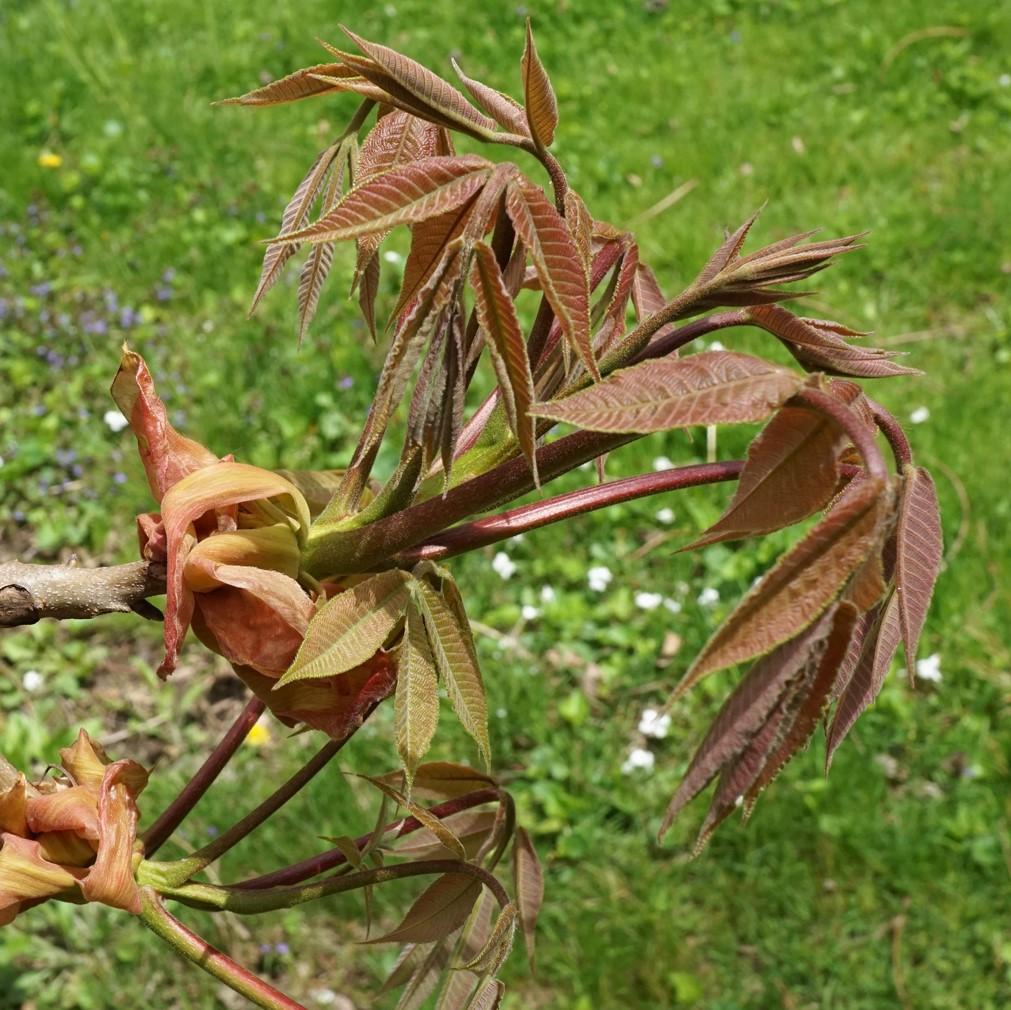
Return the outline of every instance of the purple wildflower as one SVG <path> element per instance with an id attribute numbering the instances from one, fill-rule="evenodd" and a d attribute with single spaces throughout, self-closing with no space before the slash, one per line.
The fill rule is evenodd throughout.
<path id="1" fill-rule="evenodd" d="M 338 381 L 338 388 L 342 390 L 350 389 L 354 384 L 353 378 L 349 375 L 345 375 Z"/>
<path id="2" fill-rule="evenodd" d="M 115 484 L 120 485 L 124 484 L 127 480 L 127 475 L 121 471 L 117 471 L 113 475 L 112 479 Z M 207 830 L 208 834 L 212 835 L 217 834 L 217 829 L 210 827 Z"/>
<path id="3" fill-rule="evenodd" d="M 51 293 L 52 289 L 51 283 L 47 281 L 44 281 L 30 286 L 29 290 L 31 294 L 37 297 L 46 297 Z"/>

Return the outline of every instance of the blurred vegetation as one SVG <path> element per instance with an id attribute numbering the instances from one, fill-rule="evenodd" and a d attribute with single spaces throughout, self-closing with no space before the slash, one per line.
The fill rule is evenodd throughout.
<path id="1" fill-rule="evenodd" d="M 1011 11 L 1006 4 L 923 0 L 718 0 L 611 3 L 528 3 L 563 112 L 555 151 L 597 216 L 631 227 L 668 291 L 691 278 L 723 233 L 768 199 L 757 242 L 818 225 L 835 234 L 870 228 L 867 248 L 826 273 L 809 311 L 871 330 L 927 375 L 875 384 L 874 393 L 912 427 L 917 456 L 936 471 L 944 510 L 948 558 L 923 649 L 940 657 L 941 680 L 911 691 L 897 669 L 824 781 L 820 741 L 785 770 L 747 827 L 731 821 L 696 863 L 683 857 L 702 809 L 690 808 L 663 849 L 652 840 L 665 803 L 730 678 L 717 676 L 676 707 L 667 739 L 644 739 L 636 729 L 643 709 L 658 704 L 728 606 L 790 537 L 677 556 L 675 549 L 717 516 L 728 491 L 709 489 L 622 506 L 509 544 L 516 572 L 506 581 L 491 568 L 492 550 L 453 563 L 479 629 L 497 761 L 549 867 L 536 979 L 513 957 L 506 1007 L 840 1010 L 998 1008 L 1011 1004 L 1008 565 L 1007 404 L 1011 395 L 1011 174 Z M 352 264 L 345 250 L 305 346 L 295 347 L 293 274 L 253 320 L 245 319 L 262 249 L 303 169 L 354 108 L 351 97 L 262 111 L 209 106 L 321 57 L 313 36 L 339 41 L 338 19 L 445 72 L 455 53 L 469 74 L 516 92 L 525 7 L 435 2 L 258 5 L 250 0 L 6 0 L 0 8 L 0 128 L 5 156 L 0 185 L 0 505 L 3 556 L 119 561 L 135 552 L 132 516 L 151 507 L 129 434 L 110 429 L 108 388 L 124 338 L 148 357 L 177 424 L 213 448 L 264 466 L 338 466 L 348 458 L 380 359 L 343 292 Z M 0 637 L 0 741 L 8 759 L 39 771 L 80 723 L 109 740 L 112 753 L 156 764 L 144 811 L 155 815 L 236 709 L 232 680 L 194 645 L 169 686 L 153 676 L 159 631 L 134 619 L 107 618 L 85 625 L 39 626 Z M 100 907 L 45 906 L 0 933 L 0 1008 L 213 1007 L 232 1004 L 216 985 L 172 960 L 143 929 Z M 374 995 L 396 952 L 361 949 L 361 904 L 347 899 L 258 920 L 191 921 L 310 1007 L 393 1006 Z M 222 864 L 225 881 L 313 852 L 321 835 L 353 834 L 372 825 L 374 799 L 335 767 Z M 180 844 L 196 846 L 314 750 L 310 737 L 287 741 L 277 727 L 250 746 L 182 829 Z M 704 441 L 674 432 L 613 455 L 611 476 L 704 458 Z M 395 766 L 389 711 L 381 713 L 341 756 L 345 770 Z M 467 742 L 447 721 L 436 742 L 440 757 L 472 760 Z M 408 883 L 379 894 L 381 914 L 392 918 L 411 896 Z M 751 431 L 720 432 L 720 457 L 738 456 Z M 655 753 L 654 770 L 622 771 L 635 747 Z M 614 573 L 605 591 L 590 590 L 586 572 L 597 565 Z M 649 211 L 687 182 L 696 185 L 669 209 Z M 387 299 L 400 261 L 385 258 Z M 724 343 L 747 347 L 754 334 L 726 333 Z"/>

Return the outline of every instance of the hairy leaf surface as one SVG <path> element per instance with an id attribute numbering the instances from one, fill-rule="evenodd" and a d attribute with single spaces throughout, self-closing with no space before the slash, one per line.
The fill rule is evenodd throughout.
<path id="1" fill-rule="evenodd" d="M 544 896 L 544 880 L 542 868 L 532 841 L 524 828 L 518 827 L 515 833 L 512 852 L 514 889 L 522 932 L 529 962 L 533 970 L 535 960 L 536 924 Z"/>
<path id="2" fill-rule="evenodd" d="M 472 79 L 465 74 L 454 57 L 451 62 L 456 73 L 477 103 L 503 128 L 522 137 L 529 136 L 529 130 L 523 106 L 507 95 L 479 81 Z"/>
<path id="3" fill-rule="evenodd" d="M 876 542 L 879 522 L 887 506 L 880 483 L 867 478 L 850 485 L 820 522 L 776 563 L 746 595 L 710 639 L 674 692 L 674 698 L 681 696 L 708 673 L 762 655 L 796 635 L 815 620 L 839 594 Z"/>
<path id="4" fill-rule="evenodd" d="M 490 165 L 485 159 L 472 155 L 425 158 L 391 170 L 353 189 L 328 213 L 307 228 L 277 237 L 274 241 L 286 242 L 301 241 L 319 242 L 348 240 L 377 232 L 383 232 L 401 224 L 416 223 L 449 211 L 468 201 L 483 185 L 490 171 Z"/>
<path id="5" fill-rule="evenodd" d="M 394 942 L 427 943 L 442 940 L 464 924 L 482 889 L 481 883 L 471 876 L 457 873 L 448 873 L 440 877 L 421 894 L 411 907 L 398 927 L 384 936 L 366 941 L 370 944 Z"/>
<path id="6" fill-rule="evenodd" d="M 471 281 L 479 322 L 487 337 L 509 425 L 530 465 L 535 480 L 538 484 L 535 453 L 536 445 L 535 423 L 530 411 L 534 398 L 533 380 L 526 344 L 514 306 L 492 249 L 485 242 L 477 242 L 474 248 L 475 256 L 471 274 Z"/>
<path id="7" fill-rule="evenodd" d="M 363 663 L 375 654 L 405 612 L 409 597 L 408 588 L 409 576 L 399 570 L 381 573 L 335 596 L 320 609 L 310 623 L 303 643 L 291 667 L 277 683 L 278 687 L 291 682 L 313 678 L 333 676 L 349 670 Z"/>
<path id="8" fill-rule="evenodd" d="M 646 433 L 681 427 L 762 420 L 801 387 L 802 376 L 761 359 L 726 351 L 706 351 L 683 358 L 648 360 L 613 373 L 603 381 L 560 400 L 535 404 L 533 413 L 595 431 Z"/>
<path id="9" fill-rule="evenodd" d="M 935 487 L 929 474 L 923 467 L 906 466 L 903 478 L 896 534 L 896 591 L 903 642 L 910 674 L 915 670 L 917 646 L 942 561 L 943 544 L 938 501 Z"/>
<path id="10" fill-rule="evenodd" d="M 749 447 L 745 464 L 732 500 L 724 514 L 705 534 L 686 549 L 692 549 L 721 541 L 768 533 L 795 523 L 822 509 L 834 494 L 839 479 L 838 454 L 845 436 L 835 422 L 822 413 L 797 407 L 786 406 L 781 408 Z"/>
<path id="11" fill-rule="evenodd" d="M 833 755 L 859 717 L 879 694 L 897 649 L 900 638 L 900 619 L 898 597 L 894 593 L 881 610 L 876 622 L 862 640 L 859 659 L 839 697 L 827 735 L 825 768 L 830 767 Z"/>
<path id="12" fill-rule="evenodd" d="M 426 582 L 415 582 L 415 598 L 421 605 L 425 620 L 425 626 L 440 675 L 460 722 L 475 742 L 486 764 L 490 764 L 490 745 L 488 735 L 487 705 L 482 681 L 468 627 L 447 604 L 443 597 Z"/>
<path id="13" fill-rule="evenodd" d="M 590 343 L 589 302 L 588 280 L 579 251 L 563 219 L 551 204 L 541 189 L 524 178 L 513 182 L 507 190 L 506 207 L 516 232 L 531 256 L 544 293 L 556 315 L 566 338 L 592 377 L 599 378 L 599 372 Z"/>
<path id="14" fill-rule="evenodd" d="M 558 106 L 555 94 L 546 70 L 538 55 L 529 18 L 526 27 L 526 41 L 521 63 L 527 121 L 529 125 L 529 133 L 540 148 L 548 148 L 553 141 L 558 121 Z"/>
<path id="15" fill-rule="evenodd" d="M 407 793 L 409 797 L 415 771 L 429 748 L 438 723 L 438 684 L 436 667 L 424 628 L 423 618 L 415 607 L 408 607 L 395 696 L 395 711 L 396 745 L 405 769 Z"/>
<path id="16" fill-rule="evenodd" d="M 267 106 L 290 102 L 336 90 L 335 84 L 320 80 L 320 77 L 342 78 L 348 76 L 349 71 L 340 63 L 327 63 L 304 68 L 240 96 L 224 99 L 215 104 L 224 105 Z"/>
<path id="17" fill-rule="evenodd" d="M 834 612 L 830 611 L 793 639 L 779 646 L 755 663 L 724 703 L 694 756 L 666 812 L 659 834 L 664 835 L 679 812 L 709 784 L 718 772 L 741 754 L 772 712 L 785 690 L 803 671 L 811 656 L 821 649 L 830 630 Z"/>

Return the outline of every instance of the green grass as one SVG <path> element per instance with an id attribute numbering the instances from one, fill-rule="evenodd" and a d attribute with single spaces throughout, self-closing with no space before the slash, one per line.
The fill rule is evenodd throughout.
<path id="1" fill-rule="evenodd" d="M 1008 763 L 1011 684 L 1006 408 L 1011 391 L 1011 242 L 1006 224 L 1011 207 L 1011 16 L 1004 5 L 956 2 L 674 2 L 663 6 L 595 2 L 529 4 L 563 111 L 556 152 L 597 216 L 637 228 L 643 252 L 669 291 L 689 279 L 723 234 L 766 200 L 757 242 L 821 224 L 831 234 L 870 228 L 867 247 L 822 276 L 809 311 L 875 331 L 927 375 L 875 384 L 875 394 L 902 418 L 926 405 L 930 420 L 911 429 L 918 457 L 937 472 L 949 554 L 923 647 L 942 656 L 943 682 L 914 692 L 895 674 L 823 780 L 820 741 L 786 769 L 747 827 L 730 821 L 698 862 L 682 857 L 703 811 L 690 807 L 662 850 L 652 836 L 695 740 L 731 681 L 717 676 L 677 706 L 652 775 L 621 773 L 642 708 L 659 702 L 727 607 L 789 538 L 677 556 L 673 550 L 717 515 L 728 492 L 709 489 L 617 508 L 509 545 L 519 573 L 505 583 L 488 568 L 491 551 L 453 563 L 473 617 L 495 634 L 481 635 L 496 757 L 549 869 L 535 981 L 515 956 L 506 1007 L 878 1010 L 883 1007 L 986 1010 L 1011 1004 Z M 344 254 L 306 346 L 294 346 L 292 277 L 247 321 L 261 247 L 304 168 L 353 107 L 342 100 L 260 111 L 209 108 L 209 102 L 318 59 L 313 36 L 338 40 L 334 11 L 303 4 L 13 1 L 0 8 L 0 129 L 5 157 L 0 182 L 0 517 L 4 555 L 125 559 L 135 550 L 131 516 L 151 506 L 128 438 L 106 428 L 107 390 L 124 337 L 147 356 L 182 427 L 212 447 L 264 466 L 338 466 L 347 459 L 378 361 L 341 290 L 351 271 Z M 9 759 L 40 770 L 79 722 L 117 739 L 112 752 L 158 763 L 146 813 L 169 800 L 228 711 L 228 675 L 193 645 L 169 686 L 153 677 L 157 633 L 128 618 L 38 627 L 0 638 L 0 740 Z M 218 988 L 164 955 L 146 932 L 105 909 L 46 905 L 0 933 L 0 1007 L 221 1006 Z M 311 1007 L 328 988 L 370 1007 L 391 953 L 359 949 L 361 906 L 346 898 L 318 908 L 241 922 L 192 921 L 255 967 L 260 944 L 286 941 L 294 952 L 261 965 Z M 516 92 L 523 26 L 518 7 L 399 1 L 395 5 L 343 4 L 341 20 L 444 71 L 457 50 L 468 73 Z M 312 852 L 319 836 L 367 829 L 373 798 L 333 771 L 223 863 L 224 880 Z M 182 832 L 194 846 L 314 748 L 307 737 L 283 744 L 245 751 Z M 694 461 L 705 448 L 678 433 L 644 441 L 612 457 L 611 475 L 649 469 L 655 456 Z M 395 765 L 388 711 L 342 754 L 341 767 L 357 771 Z M 635 591 L 659 589 L 685 603 L 680 615 L 635 607 Z M 436 747 L 442 757 L 474 757 L 447 717 Z M 675 207 L 637 223 L 636 217 L 689 179 L 699 184 Z M 585 570 L 599 563 L 616 573 L 606 594 L 588 591 Z M 407 885 L 380 894 L 381 914 L 392 918 L 412 893 Z M 676 512 L 668 540 L 649 543 L 662 505 Z M 739 454 L 749 432 L 725 432 L 720 456 Z M 21 679 L 32 668 L 45 676 L 44 691 L 26 692 Z M 724 343 L 773 349 L 752 335 L 728 333 Z M 715 608 L 694 602 L 705 586 L 721 591 Z M 681 638 L 676 655 L 660 656 L 668 632 Z M 40 167 L 40 152 L 60 155 L 59 168 Z M 522 621 L 524 603 L 542 608 L 537 620 Z"/>

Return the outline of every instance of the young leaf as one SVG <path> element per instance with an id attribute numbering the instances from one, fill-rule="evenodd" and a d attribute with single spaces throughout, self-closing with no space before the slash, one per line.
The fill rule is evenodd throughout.
<path id="1" fill-rule="evenodd" d="M 362 664 L 376 653 L 405 612 L 409 597 L 408 588 L 409 576 L 397 570 L 380 573 L 337 595 L 320 609 L 310 623 L 304 640 L 290 668 L 277 683 L 278 688 L 292 682 L 313 678 L 334 676 Z"/>
<path id="2" fill-rule="evenodd" d="M 827 736 L 825 766 L 828 771 L 835 752 L 859 717 L 879 694 L 900 641 L 900 609 L 897 594 L 893 594 L 880 612 L 876 623 L 863 640 L 858 662 L 839 697 Z"/>
<path id="3" fill-rule="evenodd" d="M 397 748 L 404 764 L 407 796 L 410 796 L 414 773 L 431 744 L 438 723 L 438 684 L 435 664 L 424 629 L 423 619 L 415 607 L 408 607 L 404 637 L 402 644 L 394 706 Z"/>
<path id="4" fill-rule="evenodd" d="M 797 707 L 789 726 L 785 726 L 775 749 L 768 757 L 755 781 L 749 786 L 745 801 L 745 815 L 749 816 L 754 803 L 761 791 L 773 781 L 788 761 L 808 742 L 821 718 L 847 652 L 858 616 L 856 606 L 844 600 L 835 610 L 830 631 L 820 658 L 803 684 Z"/>
<path id="5" fill-rule="evenodd" d="M 844 440 L 843 432 L 835 422 L 822 413 L 801 408 L 785 406 L 781 408 L 749 447 L 745 464 L 732 500 L 721 518 L 700 538 L 683 550 L 693 549 L 726 540 L 769 533 L 797 522 L 822 509 L 834 494 L 839 479 L 838 454 Z"/>
<path id="6" fill-rule="evenodd" d="M 377 74 L 361 61 L 353 59 L 345 61 L 375 83 L 389 91 L 395 97 L 401 97 L 416 105 L 419 111 L 433 111 L 442 122 L 484 139 L 494 132 L 496 124 L 473 107 L 457 89 L 419 63 L 387 47 L 370 42 L 343 28 L 345 32 L 382 72 Z"/>
<path id="7" fill-rule="evenodd" d="M 507 959 L 511 950 L 516 929 L 517 909 L 515 903 L 509 903 L 500 912 L 487 942 L 475 956 L 462 967 L 481 975 L 495 975 Z"/>
<path id="8" fill-rule="evenodd" d="M 442 823 L 458 838 L 464 849 L 466 858 L 473 862 L 495 826 L 496 812 L 491 810 L 472 810 L 463 811 L 442 819 Z M 414 861 L 445 857 L 446 847 L 429 829 L 420 829 L 407 836 L 387 850 L 390 855 Z"/>
<path id="9" fill-rule="evenodd" d="M 479 323 L 487 336 L 506 414 L 510 426 L 531 468 L 535 484 L 539 484 L 536 465 L 536 440 L 535 423 L 530 413 L 534 397 L 533 379 L 525 341 L 513 303 L 492 249 L 485 242 L 477 242 L 474 248 L 475 256 L 471 274 L 471 280 Z"/>
<path id="10" fill-rule="evenodd" d="M 299 326 L 299 343 L 301 344 L 317 309 L 322 287 L 329 273 L 332 264 L 335 246 L 334 242 L 323 242 L 313 246 L 303 266 L 300 276 L 297 298 Z"/>
<path id="11" fill-rule="evenodd" d="M 516 829 L 512 852 L 514 888 L 522 932 L 529 962 L 532 970 L 534 969 L 535 957 L 536 923 L 544 895 L 544 882 L 542 869 L 532 842 L 526 830 L 521 827 Z"/>
<path id="12" fill-rule="evenodd" d="M 482 789 L 495 787 L 495 781 L 487 775 L 470 767 L 450 762 L 426 762 L 416 769 L 413 786 L 414 795 L 439 800 L 450 799 Z M 400 771 L 382 778 L 392 784 L 400 782 Z"/>
<path id="13" fill-rule="evenodd" d="M 421 894 L 411 907 L 398 927 L 384 936 L 366 941 L 370 944 L 393 942 L 425 943 L 442 940 L 464 924 L 482 890 L 482 883 L 471 876 L 457 873 L 448 873 L 440 877 Z"/>
<path id="14" fill-rule="evenodd" d="M 425 808 L 414 802 L 381 778 L 373 778 L 366 776 L 367 780 L 381 790 L 385 795 L 404 808 L 439 840 L 441 844 L 451 855 L 462 861 L 466 861 L 466 852 L 460 840 L 451 828 Z"/>
<path id="15" fill-rule="evenodd" d="M 564 199 L 565 207 L 565 221 L 579 252 L 584 268 L 588 275 L 593 257 L 593 243 L 592 238 L 593 220 L 585 203 L 576 191 L 570 188 L 566 191 Z"/>
<path id="16" fill-rule="evenodd" d="M 490 171 L 490 163 L 474 154 L 461 156 L 424 158 L 389 171 L 354 188 L 328 213 L 309 227 L 276 237 L 273 241 L 284 242 L 303 241 L 318 242 L 341 241 L 388 230 L 400 224 L 420 222 L 446 212 L 468 201 L 483 185 Z"/>
<path id="17" fill-rule="evenodd" d="M 924 468 L 908 466 L 904 469 L 896 534 L 896 564 L 895 575 L 900 621 L 907 664 L 911 674 L 915 669 L 917 645 L 942 562 L 943 544 L 937 495 L 932 479 Z"/>
<path id="18" fill-rule="evenodd" d="M 509 96 L 483 83 L 468 77 L 463 71 L 456 59 L 452 57 L 451 62 L 455 72 L 478 104 L 503 128 L 522 137 L 530 136 L 524 108 Z"/>
<path id="19" fill-rule="evenodd" d="M 283 78 L 276 80 L 243 95 L 221 100 L 214 104 L 223 105 L 268 106 L 295 101 L 333 91 L 338 89 L 336 84 L 320 80 L 320 77 L 343 78 L 350 73 L 341 63 L 330 63 L 317 65 L 301 69 Z"/>
<path id="20" fill-rule="evenodd" d="M 462 233 L 474 209 L 479 194 L 475 194 L 470 200 L 452 210 L 414 225 L 411 230 L 411 245 L 405 265 L 400 295 L 391 317 L 397 318 L 418 295 L 441 262 L 447 250 Z"/>
<path id="21" fill-rule="evenodd" d="M 300 183 L 282 215 L 281 233 L 293 231 L 301 227 L 307 219 L 312 206 L 340 149 L 340 144 L 333 144 L 320 153 Z M 263 296 L 274 284 L 279 277 L 284 266 L 297 249 L 297 245 L 283 244 L 273 244 L 268 246 L 265 253 L 260 277 L 248 313 L 252 315 Z"/>
<path id="22" fill-rule="evenodd" d="M 724 703 L 695 754 L 665 814 L 659 833 L 661 839 L 679 812 L 709 784 L 719 771 L 737 759 L 767 719 L 789 686 L 802 672 L 813 654 L 820 650 L 831 627 L 833 611 L 830 611 L 795 638 L 781 645 L 754 664 Z"/>
<path id="23" fill-rule="evenodd" d="M 425 581 L 414 581 L 413 594 L 424 615 L 426 629 L 439 672 L 460 722 L 477 745 L 486 765 L 490 763 L 490 748 L 487 724 L 487 706 L 484 689 L 470 636 L 469 627 L 459 619 L 440 594 Z"/>
<path id="24" fill-rule="evenodd" d="M 492 919 L 496 903 L 490 892 L 485 889 L 476 903 L 469 919 L 460 934 L 453 957 L 454 965 L 470 959 L 485 946 L 492 931 Z M 436 1004 L 436 1010 L 461 1010 L 468 1006 L 472 994 L 480 981 L 468 971 L 452 970 L 446 978 Z"/>
<path id="25" fill-rule="evenodd" d="M 541 189 L 521 177 L 507 187 L 506 208 L 517 234 L 531 256 L 545 295 L 561 325 L 564 335 L 592 377 L 599 380 L 599 370 L 590 345 L 589 300 L 588 281 L 579 251 L 565 222 L 548 200 Z"/>
<path id="26" fill-rule="evenodd" d="M 737 258 L 749 231 L 761 212 L 762 208 L 758 209 L 736 231 L 729 235 L 704 266 L 697 279 L 696 283 L 703 284 L 712 280 Z"/>
<path id="27" fill-rule="evenodd" d="M 536 50 L 531 24 L 528 17 L 526 25 L 526 41 L 521 63 L 521 70 L 523 79 L 526 114 L 530 134 L 539 148 L 545 149 L 552 144 L 558 121 L 558 109 L 557 100 L 549 78 Z"/>
<path id="28" fill-rule="evenodd" d="M 375 306 L 380 283 L 380 265 L 378 253 L 374 253 L 361 273 L 359 283 L 359 304 L 363 317 L 373 341 L 378 340 L 375 313 Z"/>
<path id="29" fill-rule="evenodd" d="M 726 351 L 706 351 L 683 358 L 648 360 L 611 374 L 603 381 L 564 398 L 534 405 L 533 414 L 596 431 L 646 433 L 681 427 L 762 420 L 799 389 L 804 379 L 795 373 L 758 358 Z"/>
<path id="30" fill-rule="evenodd" d="M 680 697 L 707 674 L 768 652 L 779 644 L 792 638 L 813 622 L 836 598 L 877 541 L 879 520 L 887 513 L 889 503 L 879 482 L 866 478 L 850 485 L 820 522 L 776 563 L 746 595 L 710 639 L 675 690 L 673 698 Z"/>

